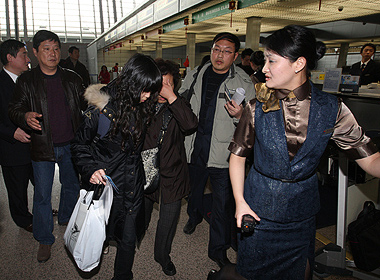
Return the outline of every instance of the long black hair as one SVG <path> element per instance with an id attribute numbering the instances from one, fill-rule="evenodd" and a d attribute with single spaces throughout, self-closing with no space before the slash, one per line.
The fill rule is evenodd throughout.
<path id="1" fill-rule="evenodd" d="M 292 62 L 294 62 L 300 57 L 305 57 L 307 64 L 307 70 L 311 70 L 315 69 L 318 60 L 322 58 L 325 54 L 326 48 L 325 44 L 321 42 L 317 42 L 313 33 L 307 28 L 302 26 L 296 25 L 289 25 L 280 30 L 276 31 L 265 40 L 265 47 L 269 50 L 276 52 L 277 54 L 288 59 Z"/>
<path id="2" fill-rule="evenodd" d="M 141 54 L 135 54 L 124 66 L 121 75 L 107 86 L 109 92 L 116 106 L 116 116 L 114 125 L 111 131 L 111 137 L 121 133 L 122 137 L 122 149 L 124 149 L 128 140 L 131 136 L 135 145 L 142 140 L 143 132 L 154 114 L 154 104 L 161 89 L 162 85 L 162 75 L 155 62 L 151 57 Z M 141 92 L 150 92 L 150 97 L 144 102 L 140 102 Z"/>

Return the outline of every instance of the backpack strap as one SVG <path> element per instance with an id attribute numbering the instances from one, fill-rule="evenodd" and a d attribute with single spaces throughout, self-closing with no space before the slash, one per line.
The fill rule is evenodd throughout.
<path id="1" fill-rule="evenodd" d="M 189 103 L 191 99 L 193 94 L 194 94 L 194 87 L 197 80 L 197 78 L 201 69 L 202 69 L 203 65 L 201 66 L 202 65 L 198 66 L 197 71 L 193 76 L 194 79 L 191 84 L 189 89 L 182 93 L 181 96 L 183 96 Z"/>

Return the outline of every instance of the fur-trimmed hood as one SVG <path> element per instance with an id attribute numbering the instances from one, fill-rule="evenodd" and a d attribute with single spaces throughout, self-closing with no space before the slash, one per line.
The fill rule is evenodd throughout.
<path id="1" fill-rule="evenodd" d="M 84 97 L 88 104 L 96 107 L 100 109 L 101 110 L 108 104 L 110 97 L 110 96 L 106 91 L 102 90 L 101 89 L 106 86 L 103 84 L 93 84 L 95 85 L 90 85 L 86 90 L 84 94 Z"/>

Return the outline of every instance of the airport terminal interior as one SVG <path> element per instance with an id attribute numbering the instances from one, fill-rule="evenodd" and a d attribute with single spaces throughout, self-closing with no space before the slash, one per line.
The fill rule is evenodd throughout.
<path id="1" fill-rule="evenodd" d="M 15 0 L 4 0 L 0 6 L 0 43 L 8 39 L 16 39 L 26 43 L 32 68 L 38 64 L 32 50 L 32 38 L 37 31 L 44 29 L 55 32 L 61 40 L 61 58 L 68 58 L 68 48 L 75 45 L 80 51 L 79 61 L 83 63 L 89 71 L 91 84 L 99 83 L 98 75 L 104 64 L 110 72 L 111 79 L 116 78 L 129 58 L 138 52 L 157 58 L 161 57 L 179 64 L 182 78 L 199 64 L 204 56 L 210 54 L 212 39 L 218 33 L 227 31 L 237 35 L 241 42 L 240 54 L 245 48 L 262 51 L 264 39 L 273 32 L 291 23 L 311 28 L 318 40 L 325 42 L 327 49 L 326 54 L 319 62 L 316 70 L 311 73 L 311 80 L 322 89 L 332 73 L 347 74 L 347 67 L 361 60 L 360 49 L 366 43 L 374 44 L 378 48 L 372 59 L 380 63 L 380 0 L 241 0 L 235 1 L 207 0 Z M 316 251 L 323 251 L 320 263 L 337 270 L 319 271 L 312 279 L 364 279 L 373 280 L 380 279 L 380 268 L 370 273 L 356 269 L 346 238 L 348 224 L 356 219 L 366 201 L 371 200 L 380 209 L 379 180 L 363 173 L 353 162 L 347 162 L 332 148 L 324 156 L 319 176 L 320 181 L 321 211 L 317 217 Z M 80 272 L 64 245 L 63 237 L 66 227 L 58 225 L 58 221 L 54 218 L 54 234 L 56 241 L 52 247 L 52 257 L 47 263 L 38 263 L 36 259 L 38 244 L 31 233 L 17 227 L 10 216 L 6 189 L 1 172 L 0 180 L 0 279 L 32 280 L 37 279 L 111 279 L 113 275 L 113 266 L 117 248 L 111 244 L 109 253 L 103 255 L 99 267 L 88 273 Z M 155 230 L 158 218 L 158 205 L 154 209 L 151 223 L 142 242 L 137 249 L 133 267 L 134 279 L 141 280 L 161 279 L 196 280 L 206 279 L 210 269 L 218 269 L 217 265 L 207 257 L 207 246 L 209 234 L 208 222 L 204 220 L 192 235 L 183 234 L 183 229 L 188 217 L 186 211 L 187 201 L 183 198 L 180 217 L 172 249 L 172 259 L 177 268 L 176 276 L 166 276 L 153 258 L 153 249 Z M 379 148 L 380 142 L 380 84 L 360 87 L 347 86 L 348 93 L 344 91 L 338 80 L 329 90 L 341 98 L 353 112 L 359 123 Z M 52 207 L 58 209 L 60 186 L 56 170 L 52 199 Z M 324 246 L 331 242 L 343 250 L 338 253 L 323 252 Z M 232 248 L 228 250 L 229 260 L 236 262 L 236 253 Z M 29 185 L 29 208 L 32 209 L 33 186 Z M 119 66 L 117 71 L 111 71 L 116 62 Z M 235 63 L 240 63 L 240 55 Z"/>
<path id="2" fill-rule="evenodd" d="M 116 253 L 116 247 L 111 243 L 108 255 L 103 255 L 99 266 L 90 272 L 82 272 L 76 266 L 74 261 L 65 247 L 63 237 L 66 227 L 58 225 L 57 217 L 54 217 L 54 234 L 56 241 L 52 247 L 52 255 L 50 260 L 45 263 L 38 263 L 36 258 L 38 243 L 33 237 L 32 233 L 26 231 L 16 226 L 10 216 L 6 191 L 3 180 L 1 175 L 0 182 L 0 249 L 2 253 L 0 261 L 0 279 L 7 280 L 33 280 L 37 279 L 56 280 L 92 279 L 100 280 L 111 279 L 113 275 L 113 265 Z M 152 214 L 152 220 L 141 244 L 137 250 L 133 270 L 135 280 L 206 280 L 210 269 L 219 269 L 215 263 L 207 257 L 208 231 L 208 223 L 204 221 L 198 225 L 196 231 L 191 235 L 184 234 L 182 230 L 187 220 L 186 208 L 187 202 L 183 199 L 179 221 L 173 244 L 171 256 L 178 273 L 174 276 L 167 276 L 163 273 L 159 264 L 153 260 L 153 249 L 155 230 L 158 218 L 158 210 L 157 203 Z M 326 220 L 324 226 L 316 231 L 332 242 L 335 242 L 336 227 L 333 221 Z M 60 184 L 58 179 L 58 171 L 55 178 L 52 197 L 52 205 L 56 210 L 59 204 Z M 352 280 L 359 279 L 351 276 L 323 275 L 327 278 L 322 278 L 314 275 L 313 280 Z M 230 248 L 227 253 L 232 262 L 236 262 L 236 252 Z M 33 186 L 30 184 L 28 193 L 29 197 L 29 206 L 32 206 Z M 317 239 L 316 244 L 316 250 L 321 248 L 325 245 Z"/>

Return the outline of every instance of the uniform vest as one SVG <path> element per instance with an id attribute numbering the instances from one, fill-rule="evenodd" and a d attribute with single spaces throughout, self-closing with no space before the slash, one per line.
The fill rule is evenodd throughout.
<path id="1" fill-rule="evenodd" d="M 256 101 L 255 122 L 254 166 L 251 170 L 246 181 L 245 196 L 252 209 L 261 217 L 272 221 L 283 222 L 300 221 L 315 215 L 319 210 L 318 178 L 315 172 L 321 157 L 333 132 L 338 110 L 338 102 L 336 97 L 321 91 L 312 86 L 308 129 L 306 139 L 291 162 L 289 159 L 282 108 L 276 111 L 264 113 L 262 109 L 262 103 Z"/>

